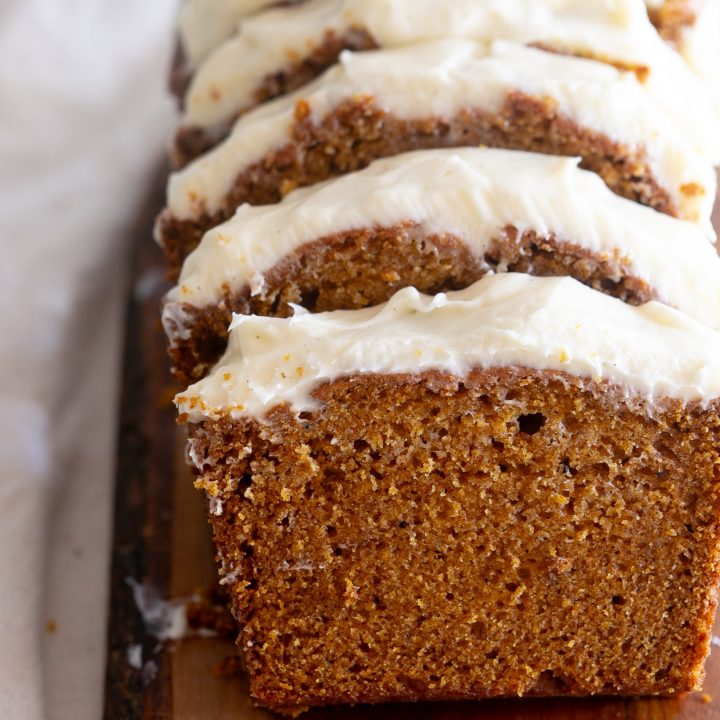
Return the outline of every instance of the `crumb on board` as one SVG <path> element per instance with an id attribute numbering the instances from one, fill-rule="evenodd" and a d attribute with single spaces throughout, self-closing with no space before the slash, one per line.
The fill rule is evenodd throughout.
<path id="1" fill-rule="evenodd" d="M 244 672 L 242 660 L 239 656 L 236 655 L 232 656 L 227 656 L 215 664 L 212 669 L 212 672 L 214 676 L 225 679 L 232 679 L 241 676 Z"/>

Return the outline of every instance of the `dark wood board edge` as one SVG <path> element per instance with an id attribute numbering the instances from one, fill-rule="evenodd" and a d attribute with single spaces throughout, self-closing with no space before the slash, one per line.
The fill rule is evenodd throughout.
<path id="1" fill-rule="evenodd" d="M 107 645 L 104 718 L 110 720 L 172 718 L 172 695 L 164 690 L 170 683 L 171 663 L 168 653 L 156 653 L 157 641 L 146 634 L 143 620 L 134 600 L 130 579 L 156 588 L 163 598 L 169 596 L 172 523 L 174 427 L 175 413 L 171 402 L 158 403 L 156 399 L 168 396 L 159 367 L 167 366 L 159 318 L 159 301 L 167 287 L 162 276 L 162 251 L 151 239 L 154 219 L 163 204 L 167 166 L 160 162 L 148 185 L 147 200 L 132 230 L 131 257 L 128 277 L 124 359 L 122 374 L 117 452 Z M 140 673 L 128 663 L 128 647 L 141 644 L 143 659 L 152 661 Z"/>

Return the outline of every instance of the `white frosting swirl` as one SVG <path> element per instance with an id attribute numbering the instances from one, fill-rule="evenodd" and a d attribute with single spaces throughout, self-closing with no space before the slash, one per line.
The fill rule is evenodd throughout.
<path id="1" fill-rule="evenodd" d="M 652 286 L 661 300 L 716 328 L 720 328 L 720 258 L 698 226 L 666 216 L 613 194 L 596 175 L 577 168 L 577 159 L 502 150 L 463 148 L 459 149 L 418 151 L 378 161 L 365 170 L 294 192 L 276 206 L 242 206 L 233 219 L 209 231 L 197 249 L 185 261 L 178 285 L 167 296 L 163 315 L 170 340 L 185 334 L 181 304 L 203 307 L 219 302 L 227 289 L 235 292 L 249 285 L 255 295 L 264 285 L 264 274 L 306 243 L 354 229 L 392 226 L 410 219 L 430 234 L 452 234 L 462 239 L 476 256 L 481 256 L 507 225 L 545 235 L 551 233 L 561 241 L 571 242 L 601 258 L 614 258 L 627 263 L 627 271 Z"/>
<path id="2" fill-rule="evenodd" d="M 359 96 L 371 96 L 376 104 L 391 114 L 404 119 L 431 117 L 451 118 L 465 107 L 496 114 L 511 91 L 520 91 L 535 97 L 549 97 L 557 102 L 558 110 L 579 126 L 604 135 L 627 146 L 630 152 L 645 148 L 656 180 L 667 190 L 686 218 L 703 223 L 709 231 L 709 218 L 715 193 L 715 175 L 709 163 L 695 151 L 679 129 L 656 106 L 633 75 L 594 61 L 559 55 L 502 41 L 495 42 L 488 46 L 465 40 L 447 40 L 422 43 L 389 50 L 342 54 L 341 62 L 309 86 L 253 110 L 238 120 L 230 136 L 221 144 L 169 178 L 168 207 L 178 220 L 196 218 L 206 208 L 211 214 L 218 209 L 238 174 L 272 150 L 287 144 L 295 116 L 295 105 L 301 99 L 308 103 L 313 119 L 319 121 L 342 101 Z M 691 185 L 701 189 L 698 194 L 686 194 L 681 188 Z"/>
<path id="3" fill-rule="evenodd" d="M 692 73 L 679 56 L 661 40 L 648 18 L 643 0 L 443 0 L 413 0 L 412 4 L 402 0 L 309 0 L 295 7 L 266 10 L 244 21 L 240 32 L 224 43 L 199 67 L 185 98 L 183 125 L 215 128 L 254 104 L 254 94 L 265 78 L 289 67 L 293 61 L 307 56 L 308 48 L 319 45 L 329 30 L 340 36 L 353 27 L 365 28 L 381 47 L 393 47 L 419 41 L 444 38 L 465 38 L 484 42 L 500 39 L 521 43 L 541 43 L 561 50 L 634 66 L 642 66 L 651 70 L 644 89 L 712 162 L 720 162 L 720 138 L 716 131 L 720 113 L 698 77 Z"/>
<path id="4" fill-rule="evenodd" d="M 210 375 L 176 397 L 177 409 L 195 423 L 222 414 L 261 417 L 271 408 L 285 402 L 297 412 L 318 407 L 312 392 L 321 384 L 341 377 L 372 373 L 389 374 L 441 370 L 463 378 L 471 369 L 514 366 L 563 371 L 581 377 L 611 381 L 652 400 L 664 398 L 706 402 L 720 397 L 720 334 L 657 301 L 635 308 L 591 289 L 569 278 L 539 278 L 516 274 L 488 276 L 463 291 L 429 297 L 410 287 L 399 291 L 387 304 L 370 309 L 316 314 L 301 312 L 288 319 L 235 315 L 228 351 Z"/>

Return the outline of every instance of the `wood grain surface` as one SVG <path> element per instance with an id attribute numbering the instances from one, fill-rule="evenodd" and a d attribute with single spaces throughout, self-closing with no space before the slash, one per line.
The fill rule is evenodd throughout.
<path id="1" fill-rule="evenodd" d="M 170 402 L 175 389 L 168 382 L 164 335 L 159 322 L 159 303 L 165 289 L 161 252 L 150 239 L 153 218 L 162 203 L 163 172 L 159 172 L 134 235 L 135 247 L 126 323 L 126 344 L 118 454 L 105 703 L 105 720 L 258 720 L 275 716 L 252 706 L 244 679 L 223 679 L 212 671 L 219 662 L 235 653 L 233 642 L 197 636 L 177 642 L 160 643 L 146 632 L 133 596 L 131 581 L 141 582 L 164 598 L 185 598 L 212 586 L 216 581 L 203 495 L 192 488 L 192 478 L 184 460 L 184 432 L 174 424 L 175 414 Z M 472 703 L 448 703 L 330 708 L 302 715 L 308 720 L 622 720 L 720 720 L 720 647 L 715 647 L 707 665 L 706 691 L 669 699 L 625 698 L 497 700 Z M 142 646 L 142 665 L 134 668 L 128 660 Z M 720 624 L 716 622 L 715 636 L 720 636 Z"/>

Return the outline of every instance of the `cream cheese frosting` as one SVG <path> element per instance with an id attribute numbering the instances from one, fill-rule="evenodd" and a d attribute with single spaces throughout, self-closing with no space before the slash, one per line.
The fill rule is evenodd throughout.
<path id="1" fill-rule="evenodd" d="M 631 67 L 644 67 L 650 71 L 643 88 L 669 114 L 692 142 L 714 162 L 720 162 L 720 139 L 716 130 L 720 112 L 700 81 L 676 53 L 662 41 L 648 19 L 644 0 L 447 0 L 441 3 L 429 0 L 310 0 L 293 7 L 267 10 L 243 21 L 240 32 L 225 42 L 199 67 L 185 98 L 185 113 L 181 124 L 212 129 L 226 123 L 255 103 L 255 94 L 265 78 L 285 69 L 308 54 L 308 49 L 320 45 L 328 31 L 339 37 L 353 28 L 364 28 L 380 47 L 392 47 L 420 41 L 444 38 L 465 38 L 485 42 L 500 39 L 526 44 L 540 44 L 565 52 L 590 56 Z"/>
<path id="2" fill-rule="evenodd" d="M 400 48 L 357 53 L 343 52 L 339 63 L 307 87 L 259 107 L 240 118 L 227 140 L 170 177 L 168 188 L 168 207 L 175 218 L 183 220 L 218 211 L 238 174 L 270 152 L 288 143 L 297 101 L 303 100 L 317 122 L 344 100 L 369 96 L 383 110 L 399 118 L 452 117 L 464 108 L 479 109 L 492 114 L 499 111 L 508 94 L 517 90 L 538 98 L 554 98 L 560 112 L 580 126 L 602 134 L 632 150 L 645 149 L 657 182 L 668 191 L 685 218 L 708 225 L 715 192 L 715 174 L 709 163 L 697 153 L 674 123 L 658 110 L 633 74 L 621 72 L 604 63 L 551 53 L 499 40 L 488 45 L 456 39 L 415 44 Z M 684 193 L 683 186 L 699 188 L 699 193 Z"/>
<path id="3" fill-rule="evenodd" d="M 482 256 L 507 225 L 544 235 L 553 234 L 561 241 L 570 242 L 601 258 L 613 258 L 626 264 L 624 271 L 647 282 L 656 292 L 659 299 L 710 326 L 720 329 L 720 257 L 698 226 L 667 216 L 613 194 L 597 175 L 577 168 L 578 159 L 494 149 L 463 148 L 419 151 L 380 160 L 364 170 L 319 185 L 297 190 L 275 206 L 242 206 L 233 219 L 209 231 L 195 251 L 185 260 L 178 285 L 168 293 L 163 311 L 164 326 L 171 342 L 190 332 L 184 321 L 183 304 L 201 308 L 221 302 L 227 290 L 238 292 L 248 286 L 253 296 L 264 288 L 264 274 L 306 243 L 356 229 L 392 226 L 409 220 L 418 224 L 427 234 L 451 234 L 462 239 L 476 256 Z"/>
<path id="4" fill-rule="evenodd" d="M 211 374 L 176 397 L 177 408 L 193 422 L 225 414 L 262 418 L 269 409 L 286 402 L 296 413 L 319 407 L 312 393 L 322 383 L 353 375 L 411 373 L 438 370 L 463 378 L 474 368 L 519 366 L 542 370 L 556 370 L 597 381 L 606 380 L 653 400 L 664 398 L 707 402 L 720 397 L 720 334 L 657 301 L 634 307 L 595 291 L 569 278 L 538 278 L 517 274 L 487 276 L 465 290 L 430 297 L 408 287 L 398 292 L 388 303 L 371 309 L 314 314 L 299 310 L 293 318 L 283 319 L 236 315 L 232 323 L 228 350 Z"/>
<path id="5" fill-rule="evenodd" d="M 178 15 L 178 30 L 185 60 L 191 69 L 195 67 L 227 38 L 234 34 L 237 29 L 241 19 L 259 10 L 277 3 L 277 0 L 185 0 Z"/>

